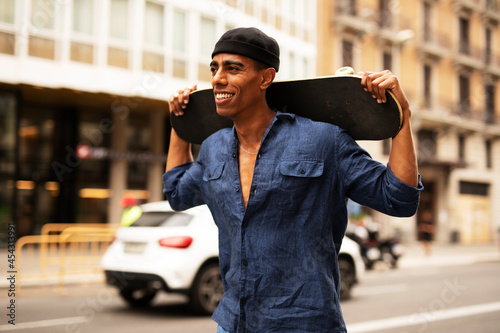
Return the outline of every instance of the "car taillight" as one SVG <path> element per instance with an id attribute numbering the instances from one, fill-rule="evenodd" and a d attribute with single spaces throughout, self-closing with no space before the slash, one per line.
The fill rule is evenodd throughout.
<path id="1" fill-rule="evenodd" d="M 159 245 L 163 247 L 180 248 L 186 248 L 190 246 L 193 240 L 193 238 L 189 236 L 178 236 L 174 237 L 170 237 L 164 238 L 159 240 Z"/>

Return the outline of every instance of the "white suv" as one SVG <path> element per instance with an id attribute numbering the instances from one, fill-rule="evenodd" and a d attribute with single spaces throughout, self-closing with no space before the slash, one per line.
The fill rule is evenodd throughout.
<path id="1" fill-rule="evenodd" d="M 197 207 L 181 212 L 174 212 L 166 201 L 141 204 L 142 216 L 129 227 L 124 227 L 117 230 L 115 239 L 103 257 L 102 264 L 108 284 L 119 288 L 121 297 L 133 307 L 148 306 L 159 290 L 182 293 L 189 296 L 190 304 L 194 311 L 203 314 L 212 314 L 223 294 L 223 289 L 218 262 L 218 231 L 211 214 L 206 206 Z M 339 266 L 341 274 L 341 299 L 349 298 L 352 287 L 364 273 L 365 268 L 360 256 L 359 245 L 345 237 L 339 256 Z"/>

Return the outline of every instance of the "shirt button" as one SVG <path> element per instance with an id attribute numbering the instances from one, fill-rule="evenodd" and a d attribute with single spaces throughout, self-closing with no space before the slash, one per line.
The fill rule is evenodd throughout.
<path id="1" fill-rule="evenodd" d="M 235 189 L 236 192 L 239 192 L 240 190 L 241 189 L 237 186 Z"/>
<path id="2" fill-rule="evenodd" d="M 248 227 L 248 223 L 247 222 L 243 222 L 242 226 L 245 228 Z"/>
<path id="3" fill-rule="evenodd" d="M 243 260 L 242 263 L 244 266 L 248 266 L 248 261 L 247 260 Z"/>
<path id="4" fill-rule="evenodd" d="M 236 158 L 237 156 L 234 152 L 232 155 L 233 158 Z"/>
<path id="5" fill-rule="evenodd" d="M 301 169 L 300 172 L 300 174 L 305 174 L 305 170 L 303 169 Z"/>

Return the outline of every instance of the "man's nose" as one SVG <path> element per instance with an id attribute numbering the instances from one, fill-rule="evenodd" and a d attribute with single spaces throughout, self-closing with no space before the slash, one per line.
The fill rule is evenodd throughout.
<path id="1" fill-rule="evenodd" d="M 214 73 L 212 77 L 212 85 L 226 85 L 227 83 L 227 77 L 224 70 L 222 69 L 217 69 Z"/>

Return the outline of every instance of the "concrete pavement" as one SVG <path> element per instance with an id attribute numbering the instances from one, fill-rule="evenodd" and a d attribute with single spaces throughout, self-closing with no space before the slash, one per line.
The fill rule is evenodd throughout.
<path id="1" fill-rule="evenodd" d="M 500 263 L 500 248 L 499 244 L 493 242 L 489 244 L 472 245 L 454 244 L 431 244 L 431 255 L 426 255 L 422 246 L 418 243 L 413 243 L 408 245 L 404 245 L 405 251 L 403 256 L 400 260 L 399 267 L 404 268 L 435 266 L 463 265 L 480 262 L 496 261 Z"/>

